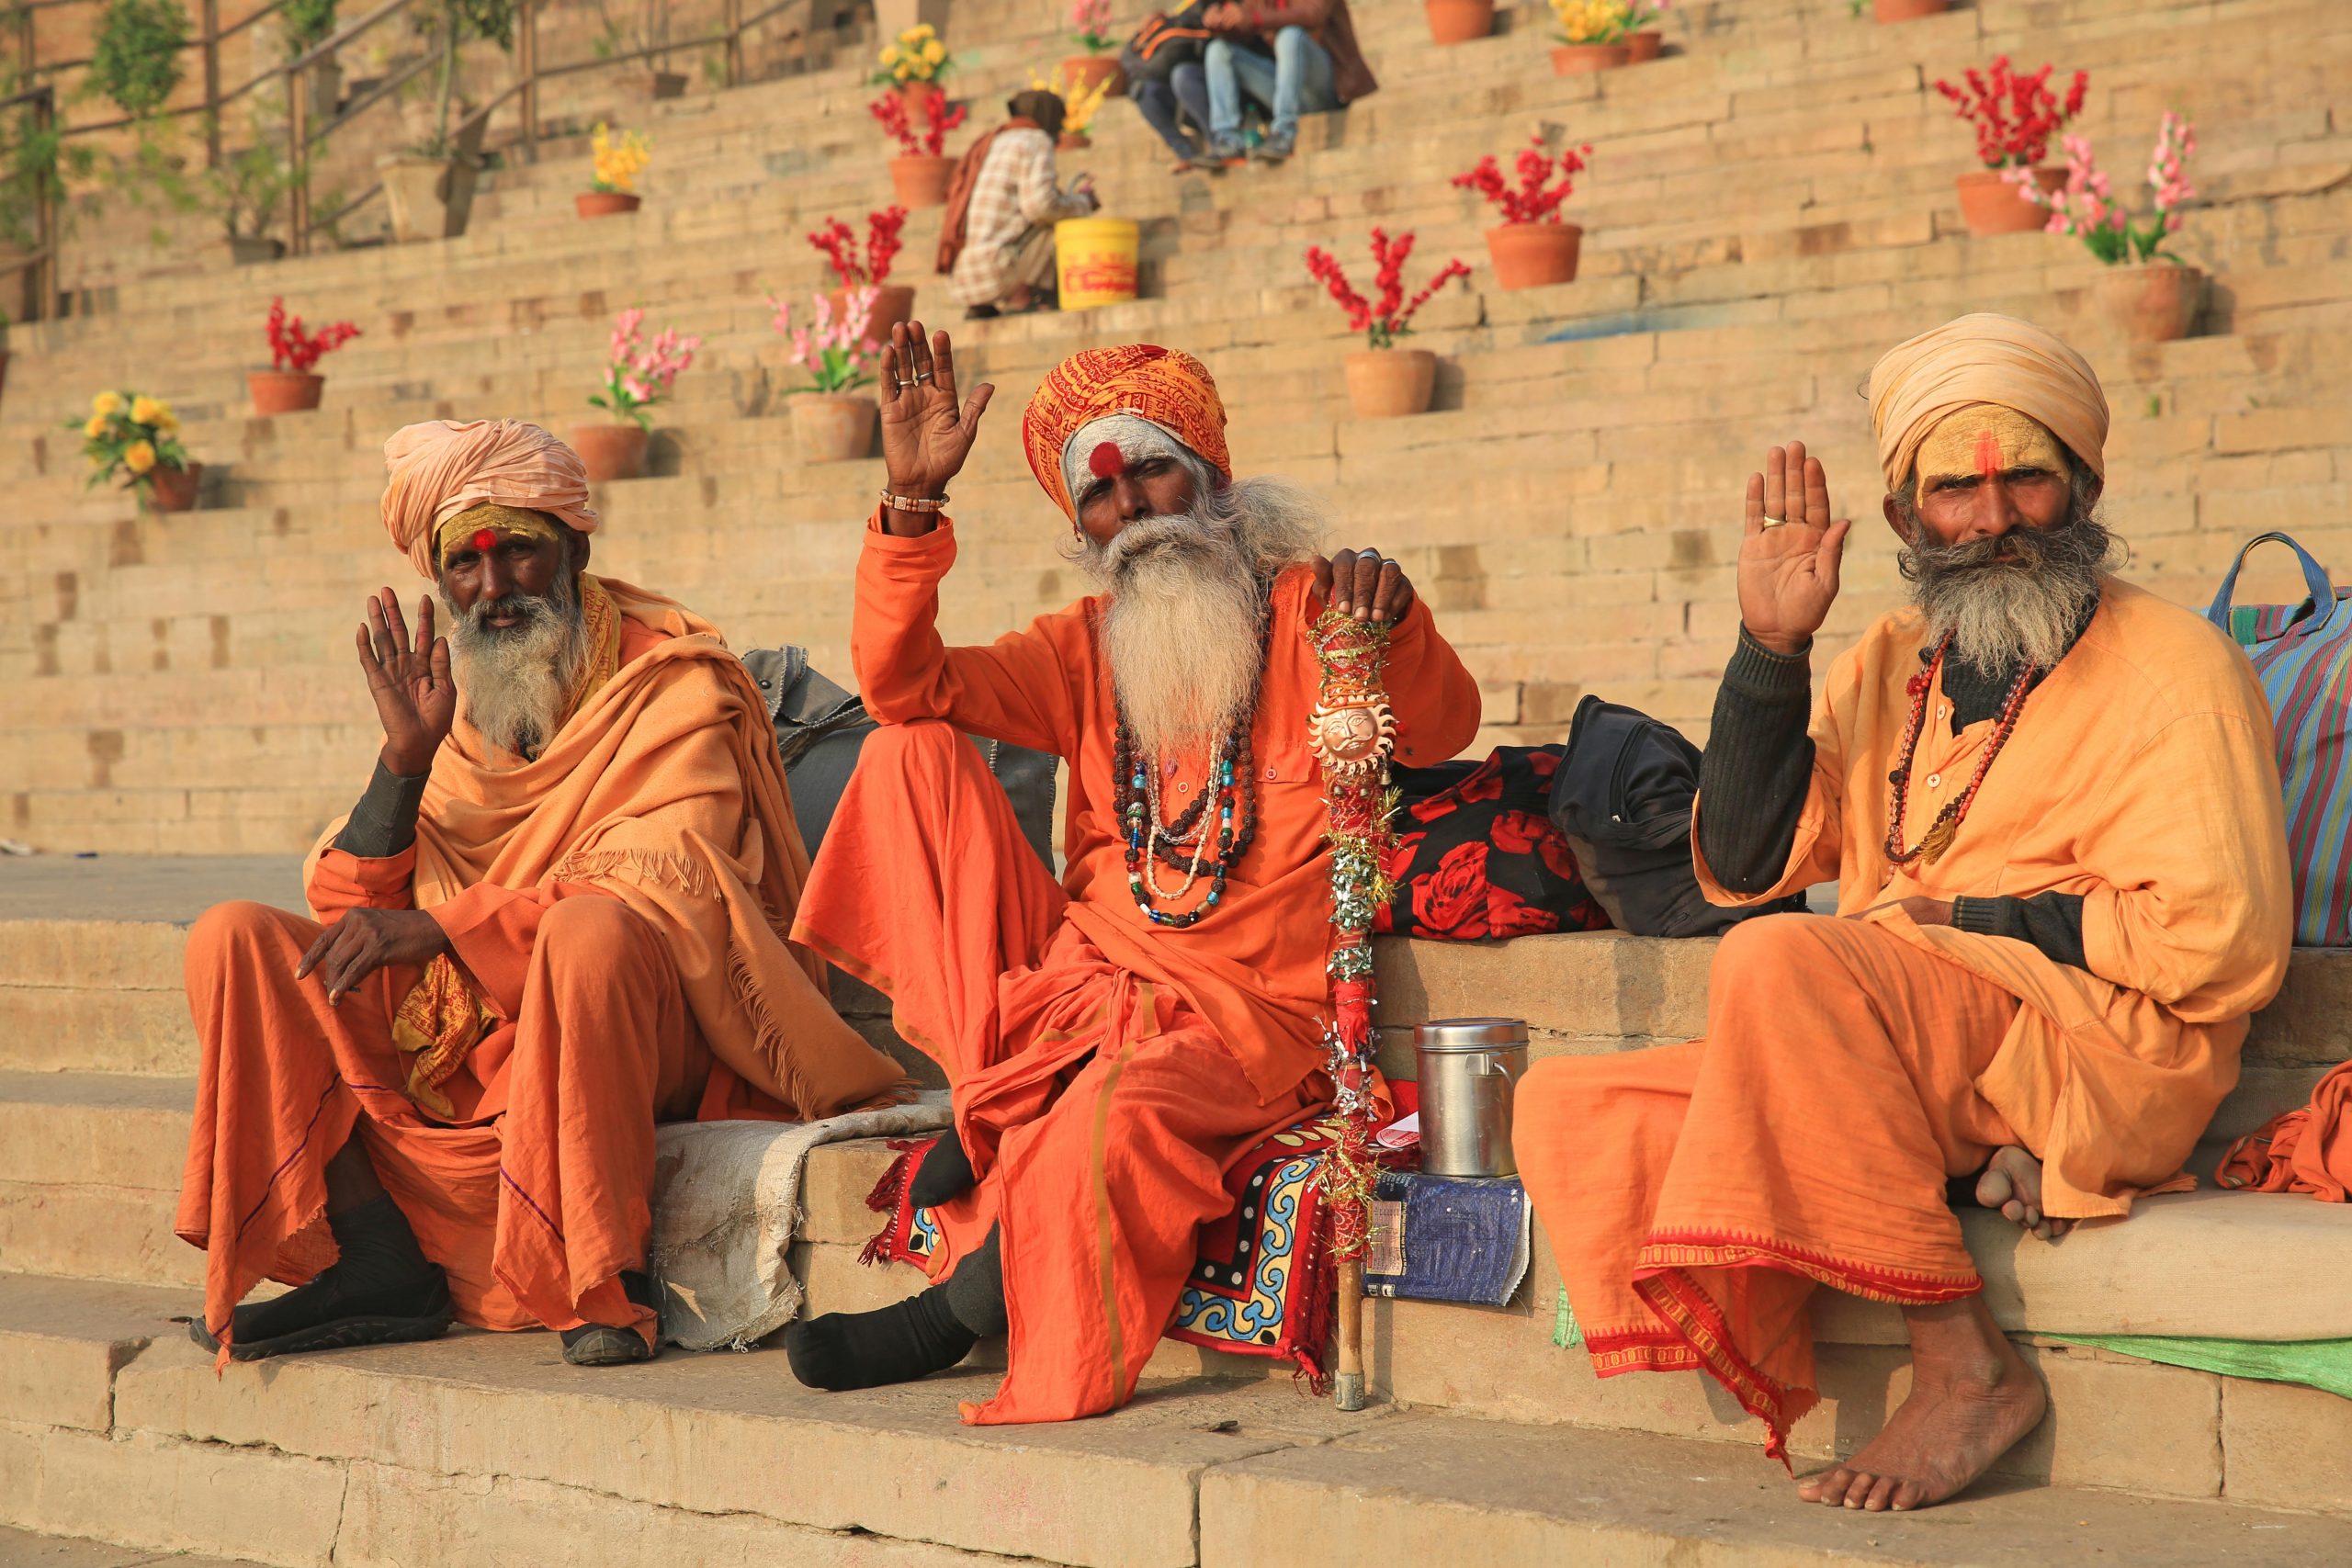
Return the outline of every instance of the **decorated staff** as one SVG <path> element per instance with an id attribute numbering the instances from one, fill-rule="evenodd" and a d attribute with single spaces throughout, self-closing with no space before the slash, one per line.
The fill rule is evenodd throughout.
<path id="1" fill-rule="evenodd" d="M 1357 1411 L 1365 1404 L 1361 1316 L 1363 1254 L 1368 1245 L 1374 1168 L 1372 1145 L 1374 1114 L 1372 1009 L 1376 996 L 1369 934 L 1374 912 L 1391 895 L 1384 872 L 1396 799 L 1387 781 L 1396 727 L 1384 684 L 1390 626 L 1333 608 L 1317 618 L 1312 633 L 1321 671 L 1317 704 L 1309 720 L 1310 744 L 1323 773 L 1332 860 L 1332 924 L 1337 932 L 1329 962 L 1333 1017 L 1325 1035 L 1341 1134 L 1325 1168 L 1326 1200 L 1338 1269 L 1338 1345 L 1334 1393 L 1339 1409 Z"/>

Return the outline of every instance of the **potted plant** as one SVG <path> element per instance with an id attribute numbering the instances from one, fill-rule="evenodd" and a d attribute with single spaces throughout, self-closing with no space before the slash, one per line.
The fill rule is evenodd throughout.
<path id="1" fill-rule="evenodd" d="M 910 320 L 915 296 L 914 288 L 888 283 L 895 257 L 902 247 L 900 234 L 909 214 L 904 207 L 895 205 L 868 213 L 863 257 L 857 252 L 855 231 L 840 218 L 828 215 L 825 227 L 806 235 L 809 244 L 826 258 L 837 287 L 830 292 L 830 310 L 834 317 L 846 317 L 850 309 L 849 293 L 862 288 L 872 292 L 865 312 L 868 330 L 877 342 L 888 341 L 892 325 Z"/>
<path id="2" fill-rule="evenodd" d="M 575 195 L 576 212 L 582 220 L 638 210 L 641 199 L 634 190 L 634 181 L 650 162 L 650 140 L 641 132 L 632 130 L 615 141 L 605 122 L 598 121 L 592 133 L 592 188 Z"/>
<path id="3" fill-rule="evenodd" d="M 2072 134 L 2062 139 L 2068 163 L 2064 188 L 2049 192 L 2026 180 L 2027 170 L 2009 171 L 2019 195 L 2049 212 L 2047 231 L 2078 237 L 2106 269 L 2093 285 L 2094 297 L 2112 323 L 2132 342 L 2166 343 L 2187 335 L 2202 299 L 2205 278 L 2199 270 L 2161 251 L 2165 240 L 2181 227 L 2180 209 L 2195 196 L 2184 168 L 2196 151 L 2194 127 L 2180 114 L 2165 111 L 2146 172 L 2154 211 L 2144 222 L 2136 221 L 2112 196 L 2109 176 L 2098 170 L 2089 141 Z"/>
<path id="4" fill-rule="evenodd" d="M 1563 149 L 1555 157 L 1546 150 L 1546 138 L 1540 130 L 1516 158 L 1517 186 L 1508 184 L 1493 154 L 1483 157 L 1475 168 L 1452 179 L 1453 186 L 1475 191 L 1501 212 L 1502 225 L 1487 230 L 1486 236 L 1498 285 L 1506 289 L 1552 285 L 1575 279 L 1581 239 L 1581 227 L 1561 221 L 1560 208 L 1573 192 L 1574 177 L 1587 169 L 1590 145 Z"/>
<path id="5" fill-rule="evenodd" d="M 1630 62 L 1642 62 L 1657 59 L 1662 52 L 1663 41 L 1662 31 L 1652 24 L 1656 23 L 1669 7 L 1671 0 L 1630 0 L 1623 39 L 1629 50 Z"/>
<path id="6" fill-rule="evenodd" d="M 906 96 L 896 93 L 884 94 L 869 106 L 869 111 L 902 150 L 889 161 L 891 177 L 899 204 L 910 209 L 944 205 L 956 161 L 943 154 L 945 134 L 963 125 L 967 109 L 960 104 L 948 108 L 943 90 L 932 87 L 923 93 L 920 107 L 924 128 L 919 132 L 911 127 Z"/>
<path id="7" fill-rule="evenodd" d="M 338 0 L 287 0 L 281 14 L 287 60 L 297 60 L 322 43 L 336 31 Z M 339 108 L 342 94 L 342 73 L 336 54 L 330 52 L 314 61 L 304 72 L 307 97 L 316 124 L 332 119 Z"/>
<path id="8" fill-rule="evenodd" d="M 808 371 L 810 385 L 792 394 L 790 405 L 796 444 L 805 463 L 859 460 L 871 451 L 879 409 L 874 397 L 853 395 L 873 378 L 882 345 L 869 318 L 877 292 L 870 284 L 846 290 L 846 310 L 837 310 L 831 295 L 813 295 L 813 325 L 795 327 L 788 306 L 770 296 L 774 331 L 789 339 L 787 364 Z"/>
<path id="9" fill-rule="evenodd" d="M 904 30 L 879 52 L 879 69 L 869 80 L 870 84 L 894 88 L 912 110 L 934 89 L 944 92 L 943 81 L 956 67 L 956 62 L 931 23 L 922 23 Z"/>
<path id="10" fill-rule="evenodd" d="M 180 423 L 167 402 L 150 396 L 109 389 L 95 395 L 87 419 L 67 422 L 66 429 L 79 431 L 85 439 L 84 454 L 92 468 L 87 488 L 121 477 L 123 487 L 132 491 L 141 507 L 159 513 L 183 512 L 195 507 L 202 466 L 190 461 L 178 435 Z"/>
<path id="11" fill-rule="evenodd" d="M 1100 78 L 1091 84 L 1065 82 L 1063 72 L 1068 62 L 1057 66 L 1049 77 L 1039 77 L 1033 69 L 1028 82 L 1031 88 L 1051 92 L 1065 103 L 1064 127 L 1056 145 L 1059 151 L 1080 151 L 1091 146 L 1089 131 L 1092 121 L 1110 95 L 1113 83 L 1110 78 Z"/>
<path id="12" fill-rule="evenodd" d="M 99 19 L 87 68 L 86 87 L 110 100 L 132 119 L 144 119 L 164 107 L 183 78 L 181 54 L 190 40 L 191 24 L 179 0 L 109 0 Z"/>
<path id="13" fill-rule="evenodd" d="M 1629 0 L 1548 0 L 1561 28 L 1551 54 L 1556 74 L 1566 75 L 1585 73 L 1621 67 L 1631 62 L 1632 47 L 1623 40 L 1632 16 Z"/>
<path id="14" fill-rule="evenodd" d="M 325 378 L 313 368 L 321 358 L 361 333 L 349 321 L 332 323 L 315 333 L 307 333 L 300 316 L 288 318 L 281 299 L 274 299 L 266 321 L 266 335 L 273 355 L 272 368 L 248 371 L 249 392 L 257 416 L 263 417 L 316 409 L 320 405 Z"/>
<path id="15" fill-rule="evenodd" d="M 1450 260 L 1419 293 L 1405 299 L 1401 274 L 1416 241 L 1410 231 L 1392 239 L 1377 226 L 1370 231 L 1371 250 L 1376 267 L 1377 305 L 1369 302 L 1350 286 L 1336 257 L 1314 245 L 1306 252 L 1306 268 L 1348 314 L 1351 330 L 1366 333 L 1368 347 L 1348 354 L 1344 371 L 1352 406 L 1359 418 L 1393 417 L 1425 412 L 1433 392 L 1436 358 L 1430 350 L 1399 347 L 1396 341 L 1409 331 L 1410 319 L 1446 282 L 1469 276 L 1469 267 L 1459 259 Z"/>
<path id="16" fill-rule="evenodd" d="M 1125 92 L 1126 77 L 1116 55 L 1121 40 L 1112 30 L 1112 0 L 1072 0 L 1069 17 L 1074 31 L 1070 36 L 1085 53 L 1063 60 L 1056 74 L 1071 85 L 1071 95 L 1091 90 L 1103 83 L 1106 95 L 1114 96 Z"/>
<path id="17" fill-rule="evenodd" d="M 1492 32 L 1495 0 L 1425 0 L 1425 9 L 1432 41 L 1441 47 L 1486 38 Z"/>
<path id="18" fill-rule="evenodd" d="M 1952 0 L 1873 0 L 1874 20 L 1883 24 L 1919 19 L 1947 12 Z M 1854 0 L 1854 10 L 1859 14 L 1863 0 Z"/>
<path id="19" fill-rule="evenodd" d="M 2019 194 L 2020 186 L 2007 177 L 2007 170 L 2021 170 L 2044 191 L 2055 190 L 2065 182 L 2064 170 L 2039 168 L 2052 136 L 2081 111 L 2086 93 L 2087 73 L 2077 71 L 2063 102 L 2046 85 L 2053 68 L 2049 63 L 2029 76 L 2013 73 L 2007 55 L 1996 57 L 1986 73 L 1971 68 L 1964 74 L 1965 88 L 1944 79 L 1935 83 L 1936 90 L 1955 105 L 1957 117 L 1973 123 L 1982 169 L 1959 175 L 1956 182 L 1963 219 L 1970 234 L 1983 236 L 2031 231 L 2044 226 L 2044 209 Z"/>
<path id="20" fill-rule="evenodd" d="M 481 164 L 481 141 L 487 124 L 487 114 L 468 115 L 453 125 L 459 51 L 463 43 L 477 39 L 493 41 L 503 50 L 511 48 L 516 0 L 432 0 L 423 17 L 437 53 L 435 127 L 413 148 L 380 158 L 378 163 L 396 241 L 407 243 L 456 236 L 465 232 Z"/>
<path id="21" fill-rule="evenodd" d="M 252 265 L 279 260 L 285 253 L 285 241 L 266 233 L 297 179 L 276 143 L 264 141 L 225 155 L 220 164 L 199 175 L 200 200 L 220 219 L 226 231 L 234 265 Z"/>
<path id="22" fill-rule="evenodd" d="M 592 482 L 639 478 L 653 423 L 649 411 L 671 391 L 677 377 L 690 367 L 702 341 L 698 336 L 682 336 L 674 327 L 666 327 L 649 341 L 643 333 L 644 310 L 633 308 L 619 314 L 610 341 L 607 377 L 603 389 L 587 401 L 612 413 L 613 423 L 575 426 L 572 443 Z"/>

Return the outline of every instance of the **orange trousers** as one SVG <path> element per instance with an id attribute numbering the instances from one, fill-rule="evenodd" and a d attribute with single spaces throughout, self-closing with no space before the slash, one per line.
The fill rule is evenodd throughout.
<path id="1" fill-rule="evenodd" d="M 1819 1284 L 1876 1301 L 1921 1305 L 1968 1296 L 1983 1285 L 1946 1200 L 1947 1179 L 1973 1172 L 2016 1134 L 1973 1088 L 2020 1005 L 2011 995 L 1868 922 L 1792 913 L 1749 919 L 1723 938 L 1711 975 L 1708 1037 L 1696 1043 L 1620 1054 L 1548 1058 L 1533 1066 L 1517 1089 L 1514 1145 L 1525 1186 L 1547 1230 L 1596 1374 L 1702 1369 L 1769 1426 L 1768 1452 L 1785 1461 L 1788 1428 L 1816 1402 L 1808 1303 Z"/>
<path id="2" fill-rule="evenodd" d="M 886 726 L 868 737 L 801 902 L 795 936 L 892 997 L 899 1032 L 940 1063 L 951 1082 L 957 1126 L 981 1182 L 939 1213 L 947 1266 L 998 1230 L 1010 1327 L 1008 1372 L 994 1398 L 962 1408 L 971 1425 L 1054 1421 L 1102 1413 L 1125 1403 L 1172 1314 L 1196 1254 L 1198 1227 L 1229 1213 L 1223 1171 L 1268 1134 L 1293 1124 L 1329 1099 L 1321 1076 L 1265 1104 L 1216 1032 L 1171 987 L 1116 966 L 1060 916 L 1068 899 L 1022 836 L 1007 799 L 973 745 L 944 723 Z"/>
<path id="3" fill-rule="evenodd" d="M 652 1342 L 658 1314 L 628 1300 L 616 1274 L 641 1266 L 650 1219 L 657 1115 L 691 1116 L 709 1060 L 690 1019 L 667 944 L 638 916 L 612 898 L 586 895 L 555 902 L 541 919 L 511 1044 L 482 1100 L 504 1110 L 473 1123 L 440 1124 L 422 1115 L 402 1091 L 409 1062 L 391 1042 L 390 1017 L 419 971 L 380 970 L 331 1008 L 317 977 L 296 981 L 294 967 L 323 927 L 284 910 L 249 902 L 216 906 L 197 922 L 187 947 L 187 987 L 203 1059 L 176 1224 L 180 1236 L 207 1251 L 206 1323 L 226 1347 L 232 1309 L 263 1276 L 300 1284 L 335 1258 L 325 1222 L 325 1164 L 355 1134 L 430 1259 L 443 1266 L 461 1321 L 495 1329 L 633 1325 Z"/>

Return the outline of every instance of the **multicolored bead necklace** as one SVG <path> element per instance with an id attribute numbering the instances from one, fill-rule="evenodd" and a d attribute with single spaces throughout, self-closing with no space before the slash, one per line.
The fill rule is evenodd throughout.
<path id="1" fill-rule="evenodd" d="M 1122 705 L 1114 746 L 1115 808 L 1127 841 L 1125 863 L 1131 895 L 1152 923 L 1182 929 L 1196 923 L 1220 904 L 1229 874 L 1249 849 L 1257 823 L 1257 795 L 1250 737 L 1258 700 L 1254 687 L 1245 709 L 1211 753 L 1203 792 L 1170 822 L 1163 819 L 1157 760 L 1144 756 Z M 1203 902 L 1183 912 L 1159 908 L 1153 901 L 1171 902 L 1190 894 L 1205 869 L 1210 884 Z M 1158 871 L 1162 864 L 1185 875 L 1175 889 L 1162 887 Z"/>
<path id="2" fill-rule="evenodd" d="M 1920 859 L 1931 866 L 1949 851 L 1982 783 L 2013 731 L 2027 697 L 2042 671 L 2033 665 L 2023 668 L 2005 697 L 1995 729 L 1965 789 L 1941 809 L 1918 844 L 1906 851 L 1902 846 L 1902 830 L 1906 817 L 1909 777 L 1925 724 L 1928 697 L 1952 641 L 1949 633 L 1938 645 L 1927 668 L 1911 678 L 1905 686 L 1912 704 L 1899 758 L 1890 773 L 1889 824 L 1883 850 L 1890 863 L 1902 867 Z"/>

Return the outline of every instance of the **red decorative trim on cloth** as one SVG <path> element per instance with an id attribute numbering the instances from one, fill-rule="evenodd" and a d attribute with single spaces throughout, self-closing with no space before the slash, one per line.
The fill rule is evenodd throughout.
<path id="1" fill-rule="evenodd" d="M 1860 1264 L 1764 1237 L 1721 1232 L 1652 1232 L 1637 1255 L 1634 1270 L 1636 1281 L 1648 1272 L 1695 1268 L 1769 1267 L 1811 1279 L 1850 1295 L 1901 1305 L 1936 1304 L 1979 1292 L 1984 1281 L 1972 1270 L 1964 1275 L 1946 1275 Z"/>
<path id="2" fill-rule="evenodd" d="M 1718 1307 L 1688 1274 L 1680 1270 L 1671 1270 L 1634 1280 L 1634 1290 L 1657 1315 L 1683 1338 L 1697 1365 L 1724 1385 L 1748 1413 L 1764 1421 L 1768 1428 L 1767 1457 L 1779 1460 L 1792 1472 L 1786 1442 L 1792 1425 L 1819 1402 L 1815 1390 L 1791 1389 L 1760 1372 L 1736 1348 Z"/>

